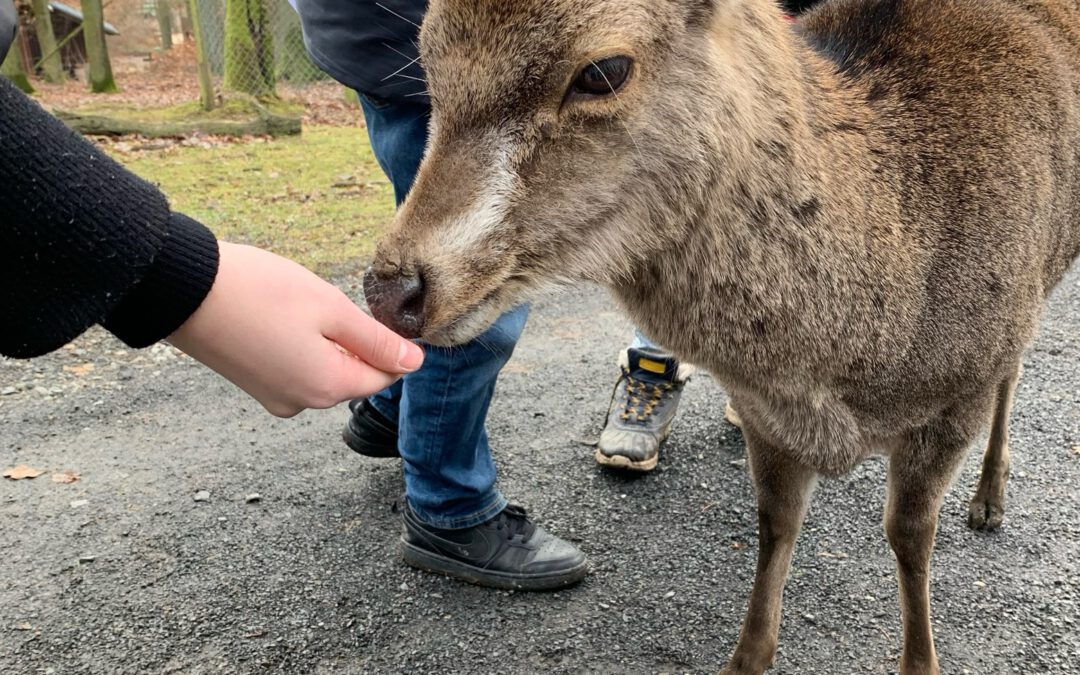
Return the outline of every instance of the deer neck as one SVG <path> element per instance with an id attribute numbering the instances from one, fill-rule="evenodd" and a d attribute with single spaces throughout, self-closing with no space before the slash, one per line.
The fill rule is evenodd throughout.
<path id="1" fill-rule="evenodd" d="M 641 262 L 625 282 L 615 284 L 614 293 L 646 333 L 687 360 L 707 367 L 731 385 L 773 374 L 790 378 L 798 368 L 811 380 L 837 362 L 880 345 L 859 344 L 859 333 L 880 334 L 887 294 L 912 290 L 903 287 L 905 236 L 900 230 L 898 186 L 887 164 L 888 144 L 859 84 L 840 80 L 835 71 L 768 3 L 731 3 L 752 13 L 741 25 L 727 20 L 717 30 L 717 58 L 742 72 L 733 74 L 755 85 L 733 106 L 745 135 L 734 150 L 729 139 L 720 150 L 702 199 L 686 209 L 670 245 Z M 730 117 L 715 120 L 715 138 L 733 135 Z"/>

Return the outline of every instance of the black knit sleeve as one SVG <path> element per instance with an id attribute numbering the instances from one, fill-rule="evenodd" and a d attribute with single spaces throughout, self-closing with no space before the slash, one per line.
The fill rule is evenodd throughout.
<path id="1" fill-rule="evenodd" d="M 17 357 L 39 356 L 61 346 L 99 322 L 133 346 L 145 346 L 169 335 L 191 315 L 209 292 L 217 272 L 218 250 L 216 241 L 204 226 L 171 211 L 163 195 L 153 186 L 136 177 L 65 126 L 4 79 L 0 77 L 0 354 Z"/>

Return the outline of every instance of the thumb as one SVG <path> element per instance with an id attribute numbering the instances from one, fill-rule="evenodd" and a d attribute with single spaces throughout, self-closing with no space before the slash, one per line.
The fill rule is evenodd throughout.
<path id="1" fill-rule="evenodd" d="M 346 299 L 347 309 L 341 312 L 329 331 L 325 336 L 350 352 L 364 362 L 381 371 L 398 374 L 413 372 L 422 365 L 424 358 L 423 349 L 398 335 L 362 311 Z"/>
<path id="2" fill-rule="evenodd" d="M 341 361 L 337 374 L 338 390 L 335 397 L 342 401 L 370 396 L 386 389 L 399 379 L 398 374 L 388 373 L 350 356 L 337 351 Z"/>

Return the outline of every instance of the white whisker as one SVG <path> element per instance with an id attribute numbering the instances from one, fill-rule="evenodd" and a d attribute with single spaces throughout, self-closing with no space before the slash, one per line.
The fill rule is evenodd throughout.
<path id="1" fill-rule="evenodd" d="M 414 63 L 419 60 L 420 57 L 418 56 L 414 58 L 407 54 L 396 48 L 392 45 L 388 43 L 383 43 L 383 47 L 384 46 L 398 54 L 403 57 L 407 59 L 411 59 L 410 64 Z"/>
<path id="2" fill-rule="evenodd" d="M 390 9 L 381 3 L 375 3 L 378 7 L 416 27 L 420 29 L 420 25 L 407 18 L 396 12 Z"/>
<path id="3" fill-rule="evenodd" d="M 381 80 L 384 81 L 396 76 L 399 76 L 401 73 L 415 64 L 419 61 L 420 57 L 416 57 L 416 59 L 414 59 L 396 71 L 387 76 Z"/>
<path id="4" fill-rule="evenodd" d="M 643 155 L 639 146 L 636 140 L 625 121 L 620 114 L 616 113 L 616 115 L 627 134 L 635 146 L 639 158 L 643 159 Z M 616 90 L 609 79 L 606 74 L 594 61 L 590 60 L 590 64 L 597 69 L 604 78 L 617 102 L 619 99 Z"/>

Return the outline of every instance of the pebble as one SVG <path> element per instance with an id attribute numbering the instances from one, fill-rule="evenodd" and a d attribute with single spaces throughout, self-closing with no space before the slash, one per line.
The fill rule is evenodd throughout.
<path id="1" fill-rule="evenodd" d="M 7 396 L 13 395 L 19 392 L 15 387 L 8 386 L 0 390 L 0 395 Z"/>
<path id="2" fill-rule="evenodd" d="M 256 503 L 260 502 L 262 498 L 259 493 L 252 493 L 245 496 L 245 502 L 250 504 L 252 503 Z"/>
<path id="3" fill-rule="evenodd" d="M 209 502 L 211 495 L 209 491 L 198 491 L 194 496 L 194 501 L 199 503 L 204 502 Z"/>
<path id="4" fill-rule="evenodd" d="M 70 508 L 80 508 L 89 505 L 89 500 L 82 499 L 84 500 L 75 500 L 70 502 Z"/>
<path id="5" fill-rule="evenodd" d="M 83 555 L 79 557 L 79 564 L 86 564 L 94 562 L 96 560 L 96 556 L 92 555 Z"/>

